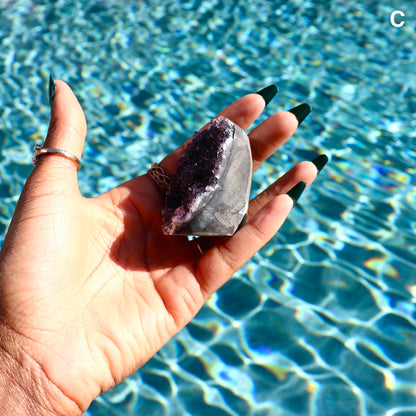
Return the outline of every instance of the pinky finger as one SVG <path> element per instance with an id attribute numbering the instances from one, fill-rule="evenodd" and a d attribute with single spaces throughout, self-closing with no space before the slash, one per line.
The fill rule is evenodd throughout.
<path id="1" fill-rule="evenodd" d="M 285 221 L 293 206 L 302 193 L 306 186 L 306 182 L 299 182 L 286 194 L 278 195 L 261 208 L 235 235 L 230 238 L 220 242 L 209 250 L 202 256 L 198 265 L 198 276 L 201 287 L 208 297 L 210 295 L 220 287 L 240 268 L 275 235 Z"/>

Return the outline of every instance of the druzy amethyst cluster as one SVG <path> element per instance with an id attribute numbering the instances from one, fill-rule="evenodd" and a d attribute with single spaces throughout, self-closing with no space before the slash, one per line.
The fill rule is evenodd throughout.
<path id="1" fill-rule="evenodd" d="M 247 212 L 251 182 L 252 162 L 249 139 L 245 132 L 237 125 L 224 117 L 220 116 L 212 121 L 205 130 L 195 134 L 181 155 L 176 171 L 171 179 L 170 188 L 166 193 L 164 207 L 162 212 L 163 228 L 164 233 L 170 235 L 233 235 L 244 219 Z"/>

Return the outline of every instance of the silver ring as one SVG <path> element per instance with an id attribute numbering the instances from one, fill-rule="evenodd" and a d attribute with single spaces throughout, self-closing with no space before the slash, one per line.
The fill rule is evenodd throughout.
<path id="1" fill-rule="evenodd" d="M 160 188 L 162 192 L 164 192 L 168 189 L 170 188 L 170 179 L 169 177 L 163 169 L 156 163 L 152 163 L 151 167 L 147 172 Z"/>
<path id="2" fill-rule="evenodd" d="M 79 170 L 81 165 L 81 162 L 78 157 L 77 157 L 71 153 L 64 150 L 53 148 L 44 148 L 43 146 L 39 145 L 35 145 L 33 151 L 34 149 L 34 152 L 32 158 L 32 162 L 35 166 L 38 163 L 40 156 L 45 155 L 52 154 L 61 156 L 71 160 L 77 165 L 77 170 Z"/>

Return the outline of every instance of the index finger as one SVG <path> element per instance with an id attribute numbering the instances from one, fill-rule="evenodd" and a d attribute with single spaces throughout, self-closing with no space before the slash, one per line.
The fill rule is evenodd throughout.
<path id="1" fill-rule="evenodd" d="M 224 116 L 239 126 L 244 130 L 248 129 L 253 122 L 259 117 L 267 104 L 275 94 L 278 91 L 274 84 L 256 93 L 246 95 L 232 103 L 215 116 Z M 190 139 L 188 139 L 185 143 L 167 156 L 159 164 L 170 177 L 174 172 L 182 152 L 184 148 Z M 204 130 L 208 124 L 206 124 L 200 131 Z"/>

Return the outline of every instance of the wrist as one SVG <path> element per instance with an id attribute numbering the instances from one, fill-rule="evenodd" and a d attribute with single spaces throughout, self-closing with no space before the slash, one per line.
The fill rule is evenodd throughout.
<path id="1" fill-rule="evenodd" d="M 16 341 L 17 336 L 10 336 L 10 329 L 5 332 L 3 324 L 0 324 L 0 400 L 2 411 L 2 415 L 7 416 L 17 415 L 22 416 L 36 415 L 41 416 L 78 416 L 82 415 L 81 409 L 71 400 L 62 393 L 47 377 L 40 367 L 23 349 Z"/>

